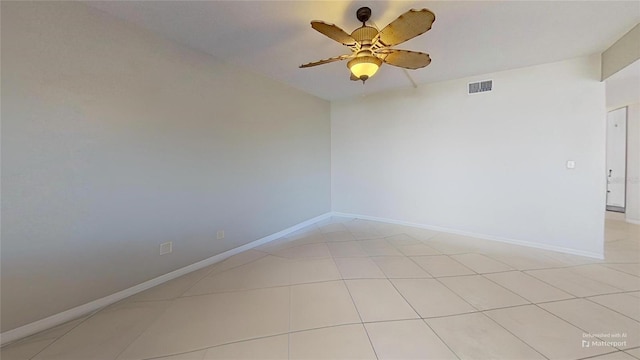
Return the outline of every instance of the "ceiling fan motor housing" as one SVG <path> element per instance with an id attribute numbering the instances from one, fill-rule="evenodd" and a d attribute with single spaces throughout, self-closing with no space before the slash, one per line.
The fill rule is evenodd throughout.
<path id="1" fill-rule="evenodd" d="M 366 43 L 368 42 L 370 44 L 374 37 L 378 34 L 378 30 L 373 27 L 369 26 L 363 26 L 359 28 L 358 28 L 352 32 L 351 36 L 357 41 L 360 43 Z"/>

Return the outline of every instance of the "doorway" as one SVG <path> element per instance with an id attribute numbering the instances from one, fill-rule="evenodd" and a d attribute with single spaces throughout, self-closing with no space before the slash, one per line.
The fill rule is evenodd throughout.
<path id="1" fill-rule="evenodd" d="M 627 107 L 623 107 L 609 112 L 607 115 L 606 156 L 607 176 L 607 183 L 606 210 L 624 213 L 626 205 L 625 201 L 626 195 L 626 184 L 627 120 Z"/>

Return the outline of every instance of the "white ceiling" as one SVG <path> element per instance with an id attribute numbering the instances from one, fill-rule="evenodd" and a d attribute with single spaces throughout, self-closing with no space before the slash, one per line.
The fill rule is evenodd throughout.
<path id="1" fill-rule="evenodd" d="M 325 99 L 333 100 L 395 88 L 412 86 L 402 69 L 386 65 L 364 85 L 349 80 L 349 72 L 344 61 L 306 69 L 297 68 L 303 63 L 348 53 L 348 49 L 313 30 L 308 23 L 312 20 L 322 20 L 336 24 L 349 32 L 360 25 L 355 17 L 355 10 L 363 5 L 372 8 L 372 20 L 380 29 L 410 8 L 428 8 L 436 14 L 436 20 L 431 31 L 396 47 L 430 53 L 433 62 L 427 68 L 409 71 L 417 84 L 453 79 L 555 61 L 602 52 L 640 21 L 640 1 L 342 1 L 92 1 L 87 4 L 210 54 L 223 61 L 241 66 Z"/>

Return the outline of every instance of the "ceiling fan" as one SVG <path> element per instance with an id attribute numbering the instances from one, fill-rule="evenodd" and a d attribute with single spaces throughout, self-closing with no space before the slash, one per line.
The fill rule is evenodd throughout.
<path id="1" fill-rule="evenodd" d="M 416 10 L 412 9 L 401 15 L 381 30 L 365 24 L 371 17 L 371 9 L 367 7 L 360 7 L 356 13 L 356 17 L 363 25 L 349 34 L 337 26 L 321 21 L 311 21 L 312 28 L 332 39 L 348 47 L 352 53 L 301 65 L 300 68 L 306 68 L 333 62 L 350 59 L 347 64 L 351 72 L 350 79 L 355 81 L 360 80 L 364 82 L 375 74 L 383 62 L 395 66 L 407 69 L 417 69 L 429 65 L 431 61 L 429 55 L 425 53 L 391 48 L 430 30 L 436 16 L 427 9 Z"/>

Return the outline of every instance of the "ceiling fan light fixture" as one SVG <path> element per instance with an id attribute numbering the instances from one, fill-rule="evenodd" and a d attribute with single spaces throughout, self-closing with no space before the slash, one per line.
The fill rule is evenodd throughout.
<path id="1" fill-rule="evenodd" d="M 378 70 L 382 63 L 381 59 L 375 56 L 369 55 L 364 56 L 360 56 L 353 59 L 348 62 L 347 66 L 355 77 L 363 81 L 364 81 L 372 77 Z"/>

